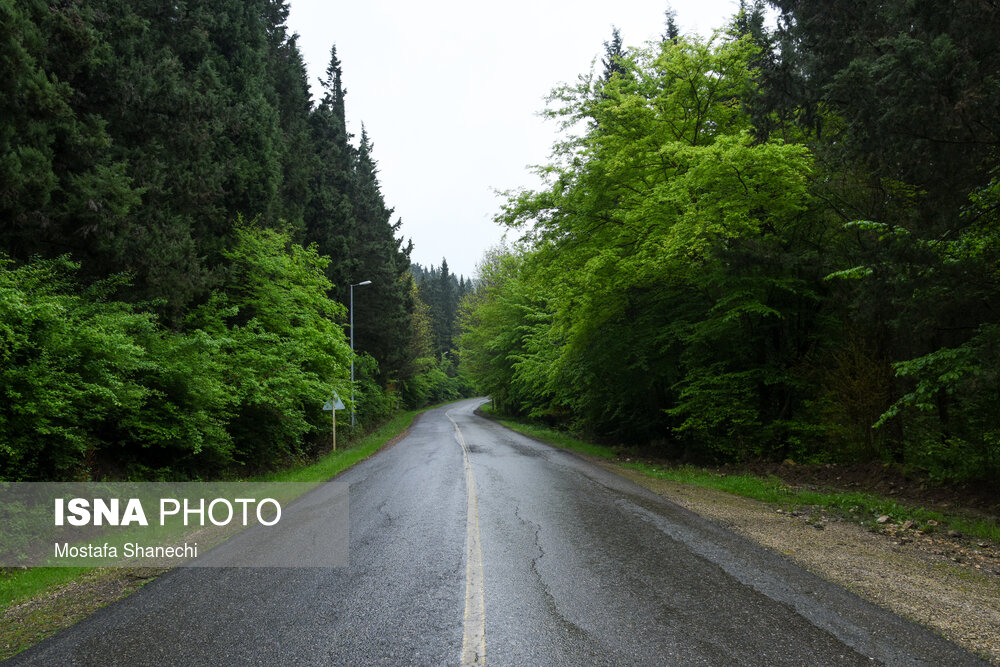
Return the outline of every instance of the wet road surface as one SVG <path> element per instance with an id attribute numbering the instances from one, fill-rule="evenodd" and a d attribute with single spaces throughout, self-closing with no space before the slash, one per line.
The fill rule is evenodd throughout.
<path id="1" fill-rule="evenodd" d="M 144 664 L 278 665 L 455 664 L 532 665 L 725 665 L 984 664 L 955 646 L 804 571 L 790 563 L 620 477 L 473 415 L 480 398 L 431 410 L 420 417 L 404 440 L 340 475 L 336 481 L 350 484 L 350 565 L 344 568 L 177 569 L 12 660 L 17 664 L 139 665 Z"/>

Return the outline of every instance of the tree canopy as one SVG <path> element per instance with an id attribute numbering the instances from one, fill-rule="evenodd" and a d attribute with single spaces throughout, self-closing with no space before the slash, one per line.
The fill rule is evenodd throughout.
<path id="1" fill-rule="evenodd" d="M 521 242 L 488 253 L 474 289 L 462 304 L 462 359 L 467 370 L 506 412 L 544 418 L 620 441 L 653 446 L 662 453 L 703 460 L 734 460 L 758 457 L 821 461 L 875 459 L 903 462 L 944 479 L 995 478 L 1000 470 L 1000 422 L 986 406 L 997 397 L 996 316 L 997 108 L 998 80 L 981 74 L 995 69 L 996 49 L 986 49 L 998 11 L 958 11 L 899 1 L 879 4 L 879 11 L 815 2 L 777 2 L 779 27 L 767 29 L 763 3 L 744 3 L 728 28 L 709 39 L 669 34 L 659 43 L 625 48 L 616 34 L 605 46 L 604 73 L 553 90 L 547 113 L 565 128 L 552 162 L 538 169 L 546 184 L 542 189 L 510 193 L 498 221 L 521 233 Z"/>
<path id="2" fill-rule="evenodd" d="M 443 396 L 454 397 L 466 388 L 427 360 L 425 314 L 410 273 L 409 248 L 381 189 L 373 140 L 362 127 L 360 138 L 348 133 L 344 69 L 333 46 L 320 97 L 314 104 L 296 37 L 286 27 L 286 0 L 147 2 L 0 0 L 0 116 L 0 479 L 198 478 L 282 465 L 318 451 L 329 436 L 320 407 L 332 390 L 349 397 L 349 366 L 357 365 L 356 409 L 363 427 L 379 422 L 404 399 L 411 405 Z M 355 358 L 347 345 L 347 304 L 350 284 L 371 280 L 355 303 Z"/>

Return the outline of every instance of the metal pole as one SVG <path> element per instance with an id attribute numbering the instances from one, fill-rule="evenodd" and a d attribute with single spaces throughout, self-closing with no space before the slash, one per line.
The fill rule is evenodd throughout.
<path id="1" fill-rule="evenodd" d="M 354 396 L 354 334 L 353 317 L 354 313 L 353 300 L 353 283 L 350 287 L 350 336 L 351 358 L 351 422 L 352 430 L 355 425 Z"/>
<path id="2" fill-rule="evenodd" d="M 372 284 L 370 280 L 366 280 L 355 284 L 350 284 L 349 297 L 350 336 L 351 356 L 351 423 L 352 429 L 355 425 L 354 394 L 354 334 L 353 317 L 354 313 L 353 300 L 353 286 L 363 286 Z"/>

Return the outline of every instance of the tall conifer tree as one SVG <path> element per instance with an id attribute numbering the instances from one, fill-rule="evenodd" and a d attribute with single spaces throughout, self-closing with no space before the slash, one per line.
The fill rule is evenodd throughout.
<path id="1" fill-rule="evenodd" d="M 309 118 L 314 156 L 310 181 L 309 199 L 305 211 L 305 235 L 307 243 L 316 243 L 321 254 L 329 256 L 334 260 L 327 269 L 327 274 L 336 289 L 346 289 L 352 274 L 349 264 L 349 236 L 355 224 L 354 207 L 351 200 L 352 174 L 352 152 L 347 131 L 344 100 L 346 93 L 343 87 L 341 65 L 334 45 L 331 49 L 331 59 L 321 83 L 325 93 Z"/>

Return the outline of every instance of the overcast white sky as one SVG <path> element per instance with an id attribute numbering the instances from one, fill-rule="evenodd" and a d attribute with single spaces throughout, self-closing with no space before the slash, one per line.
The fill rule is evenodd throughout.
<path id="1" fill-rule="evenodd" d="M 363 121 L 373 142 L 384 198 L 402 220 L 404 237 L 414 240 L 413 262 L 438 265 L 445 256 L 452 271 L 471 277 L 484 250 L 501 239 L 504 230 L 492 221 L 501 201 L 493 191 L 538 185 L 527 166 L 546 162 L 557 131 L 555 123 L 538 118 L 549 90 L 590 70 L 592 60 L 601 56 L 614 24 L 620 29 L 625 45 L 639 45 L 663 33 L 665 0 L 508 0 L 486 3 L 469 0 L 426 0 L 422 3 L 399 0 L 290 0 L 289 28 L 300 35 L 300 48 L 308 67 L 315 100 L 320 96 L 317 82 L 328 64 L 331 45 L 335 43 L 343 67 L 349 129 L 358 136 Z M 736 11 L 738 0 L 675 0 L 672 4 L 682 32 L 706 35 L 723 26 Z"/>

